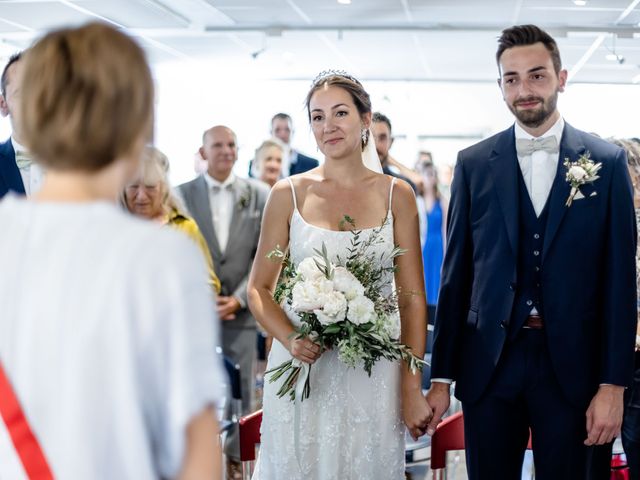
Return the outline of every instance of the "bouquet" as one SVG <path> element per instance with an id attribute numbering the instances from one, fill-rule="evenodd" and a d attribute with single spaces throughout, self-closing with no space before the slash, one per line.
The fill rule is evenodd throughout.
<path id="1" fill-rule="evenodd" d="M 371 246 L 383 241 L 379 235 L 383 226 L 376 228 L 366 240 L 361 239 L 361 231 L 353 230 L 346 258 L 337 257 L 335 262 L 331 261 L 325 243 L 318 249 L 314 249 L 315 255 L 304 259 L 297 267 L 292 264 L 287 254 L 277 247 L 267 257 L 281 260 L 283 264 L 281 276 L 274 293 L 274 300 L 284 308 L 290 309 L 299 315 L 301 323 L 293 335 L 297 338 L 309 337 L 325 349 L 337 349 L 339 358 L 343 363 L 352 368 L 361 365 L 370 377 L 374 365 L 381 357 L 394 362 L 401 359 L 407 362 L 412 374 L 421 369 L 426 362 L 414 355 L 409 347 L 399 342 L 399 329 L 397 291 L 385 295 L 382 290 L 389 273 L 393 274 L 396 268 L 392 260 L 406 251 L 396 246 L 381 254 L 370 253 Z M 295 400 L 298 382 L 304 382 L 301 391 L 301 401 L 310 396 L 309 376 L 302 370 L 309 367 L 296 359 L 291 359 L 266 372 L 271 383 L 286 375 L 278 393 L 279 398 L 289 393 L 291 401 Z M 355 226 L 353 220 L 345 216 L 346 220 Z"/>

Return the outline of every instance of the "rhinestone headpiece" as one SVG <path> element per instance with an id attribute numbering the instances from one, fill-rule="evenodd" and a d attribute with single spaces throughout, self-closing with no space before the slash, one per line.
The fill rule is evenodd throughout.
<path id="1" fill-rule="evenodd" d="M 331 69 L 327 70 L 322 70 L 314 79 L 312 83 L 312 87 L 316 86 L 320 84 L 325 80 L 331 77 L 337 76 L 346 78 L 360 85 L 361 85 L 360 81 L 345 71 L 343 70 L 338 70 Z"/>

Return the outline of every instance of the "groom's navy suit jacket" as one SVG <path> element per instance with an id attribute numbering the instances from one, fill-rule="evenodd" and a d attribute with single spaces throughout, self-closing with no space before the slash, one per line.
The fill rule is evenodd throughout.
<path id="1" fill-rule="evenodd" d="M 0 144 L 0 198 L 7 194 L 10 191 L 25 195 L 25 190 L 20 172 L 16 163 L 15 154 L 11 140 L 11 138 L 5 142 Z"/>
<path id="2" fill-rule="evenodd" d="M 635 266 L 636 231 L 632 189 L 624 152 L 611 144 L 565 124 L 561 142 L 557 173 L 548 200 L 548 215 L 542 252 L 541 283 L 543 306 L 544 332 L 553 369 L 568 400 L 578 407 L 586 407 L 600 384 L 628 385 L 632 376 L 636 315 L 636 289 Z M 431 378 L 449 378 L 457 381 L 456 396 L 464 402 L 476 402 L 487 388 L 509 335 L 509 324 L 518 282 L 517 261 L 519 241 L 518 165 L 513 127 L 459 153 L 453 182 L 448 222 L 448 240 L 436 318 Z M 565 157 L 574 161 L 585 152 L 602 165 L 597 181 L 580 188 L 584 198 L 574 200 L 571 206 L 565 206 L 571 188 L 566 179 Z"/>

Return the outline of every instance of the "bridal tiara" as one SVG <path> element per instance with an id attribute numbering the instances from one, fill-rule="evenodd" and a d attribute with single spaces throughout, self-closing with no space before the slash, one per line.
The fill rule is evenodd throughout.
<path id="1" fill-rule="evenodd" d="M 361 85 L 360 81 L 356 79 L 356 78 L 345 71 L 341 70 L 328 69 L 322 71 L 316 76 L 312 82 L 312 87 L 317 86 L 325 80 L 331 77 L 340 76 L 338 77 L 343 77 L 356 83 L 359 85 Z"/>

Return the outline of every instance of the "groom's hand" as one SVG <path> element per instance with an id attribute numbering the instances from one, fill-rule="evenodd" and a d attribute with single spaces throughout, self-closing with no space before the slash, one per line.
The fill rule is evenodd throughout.
<path id="1" fill-rule="evenodd" d="M 587 439 L 583 443 L 588 446 L 595 445 L 600 445 L 611 442 L 619 433 L 622 424 L 624 387 L 613 385 L 601 385 L 592 400 L 586 414 Z"/>
<path id="2" fill-rule="evenodd" d="M 230 320 L 234 320 L 236 317 L 235 313 L 241 308 L 240 302 L 236 298 L 232 296 L 217 296 L 217 310 L 219 318 L 224 321 Z"/>
<path id="3" fill-rule="evenodd" d="M 427 428 L 427 433 L 431 436 L 434 434 L 437 426 L 442 420 L 443 415 L 445 414 L 449 407 L 450 401 L 450 385 L 442 382 L 432 382 L 432 386 L 426 396 L 426 400 L 433 410 L 433 416 Z"/>

